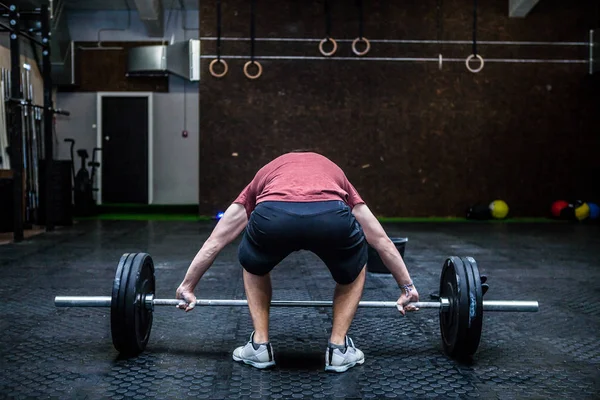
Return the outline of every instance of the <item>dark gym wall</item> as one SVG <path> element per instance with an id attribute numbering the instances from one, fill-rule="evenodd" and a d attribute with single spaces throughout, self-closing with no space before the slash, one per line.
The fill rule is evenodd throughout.
<path id="1" fill-rule="evenodd" d="M 437 63 L 311 60 L 263 61 L 264 75 L 255 81 L 245 78 L 241 69 L 247 60 L 229 60 L 229 74 L 218 80 L 208 73 L 209 60 L 203 59 L 200 92 L 200 213 L 210 214 L 227 206 L 264 163 L 292 148 L 313 147 L 339 164 L 378 216 L 463 216 L 468 204 L 500 198 L 509 202 L 513 216 L 546 216 L 551 202 L 557 198 L 598 199 L 600 102 L 598 77 L 588 75 L 586 64 L 523 64 L 487 63 L 479 75 L 468 72 L 463 63 L 445 63 L 440 72 Z M 589 28 L 600 26 L 596 1 L 542 0 L 525 19 L 509 19 L 507 1 L 480 2 L 477 40 L 544 41 L 587 41 Z M 438 0 L 403 2 L 388 0 L 364 1 L 364 35 L 371 39 L 437 39 L 440 32 L 444 40 L 470 40 L 472 36 L 472 0 L 443 0 L 443 24 L 436 22 Z M 257 1 L 256 37 L 324 38 L 323 1 L 263 1 Z M 588 59 L 587 46 L 488 46 L 479 44 L 479 53 L 485 58 L 527 58 Z M 441 52 L 444 57 L 464 58 L 471 53 L 471 45 L 423 45 L 374 43 L 368 57 L 436 57 Z M 230 37 L 250 37 L 250 1 L 232 0 L 223 2 L 222 35 Z M 333 38 L 353 39 L 358 33 L 356 1 L 330 0 Z M 256 55 L 291 55 L 320 56 L 315 42 L 256 42 Z M 215 1 L 202 1 L 200 13 L 201 37 L 216 37 Z M 223 41 L 222 54 L 249 56 L 250 42 Z M 215 41 L 202 40 L 203 55 L 216 53 Z M 352 56 L 349 42 L 341 43 L 336 56 Z"/>

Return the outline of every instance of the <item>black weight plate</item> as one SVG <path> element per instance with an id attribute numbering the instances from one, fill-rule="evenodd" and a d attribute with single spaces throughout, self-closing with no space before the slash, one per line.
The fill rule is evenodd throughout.
<path id="1" fill-rule="evenodd" d="M 125 348 L 126 334 L 124 333 L 126 326 L 126 317 L 124 309 L 125 290 L 131 264 L 129 258 L 133 258 L 135 254 L 124 254 L 121 258 L 117 267 L 113 284 L 111 304 L 111 334 L 114 347 L 119 351 Z"/>
<path id="2" fill-rule="evenodd" d="M 453 257 L 448 258 L 445 262 L 442 269 L 440 280 L 440 297 L 448 299 L 449 305 L 447 310 L 440 309 L 440 328 L 443 347 L 445 352 L 451 357 L 456 358 L 460 358 L 464 355 L 466 347 L 465 342 L 469 321 L 469 304 L 467 279 L 462 260 L 458 257 Z"/>
<path id="3" fill-rule="evenodd" d="M 463 257 L 462 259 L 465 269 L 467 279 L 469 294 L 469 323 L 465 340 L 465 345 L 464 356 L 469 357 L 475 354 L 480 343 L 483 319 L 483 298 L 481 280 L 476 260 L 471 257 Z"/>
<path id="4" fill-rule="evenodd" d="M 147 254 L 138 254 L 130 272 L 136 279 L 129 279 L 129 285 L 127 294 L 128 318 L 128 322 L 131 333 L 135 332 L 135 336 L 132 337 L 132 347 L 134 354 L 137 354 L 145 349 L 150 335 L 153 319 L 152 309 L 147 308 L 144 301 L 147 295 L 153 295 L 155 292 L 155 286 L 154 267 L 152 258 Z"/>
<path id="5" fill-rule="evenodd" d="M 114 347 L 123 355 L 137 355 L 145 349 L 150 335 L 153 318 L 151 309 L 146 308 L 144 301 L 146 295 L 154 294 L 155 290 L 154 265 L 150 256 L 145 253 L 123 254 L 118 266 L 113 287 L 111 310 L 111 330 Z"/>

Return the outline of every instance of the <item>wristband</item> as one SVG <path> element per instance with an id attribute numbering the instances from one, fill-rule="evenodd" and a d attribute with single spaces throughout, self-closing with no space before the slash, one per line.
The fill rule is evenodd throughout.
<path id="1" fill-rule="evenodd" d="M 410 288 L 415 286 L 414 285 L 412 281 L 408 284 L 404 285 L 398 285 L 400 289 L 403 289 L 406 293 L 407 297 L 410 292 L 412 289 Z"/>

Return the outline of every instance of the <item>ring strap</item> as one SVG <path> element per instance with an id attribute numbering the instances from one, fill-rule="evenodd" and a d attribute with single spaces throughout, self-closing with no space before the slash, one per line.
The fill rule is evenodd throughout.
<path id="1" fill-rule="evenodd" d="M 326 26 L 326 38 L 330 38 L 331 36 L 331 15 L 329 3 L 329 0 L 325 0 L 324 3 L 325 24 Z"/>
<path id="2" fill-rule="evenodd" d="M 478 54 L 477 51 L 477 0 L 473 0 L 473 39 L 472 50 L 472 54 L 476 56 Z"/>
<path id="3" fill-rule="evenodd" d="M 364 29 L 363 12 L 363 1 L 361 0 L 357 0 L 357 4 L 359 16 L 359 39 L 361 39 L 364 37 L 363 34 Z"/>
<path id="4" fill-rule="evenodd" d="M 324 0 L 324 4 L 325 26 L 326 34 L 324 39 L 320 41 L 319 46 L 319 50 L 322 55 L 326 56 L 330 56 L 334 54 L 337 50 L 337 44 L 335 40 L 331 36 L 331 12 L 330 7 L 329 0 Z M 327 42 L 331 42 L 332 46 L 332 50 L 328 52 L 324 50 L 324 46 Z"/>
<path id="5" fill-rule="evenodd" d="M 222 17 L 221 10 L 221 0 L 217 0 L 217 60 L 221 61 L 221 32 L 222 28 L 221 21 Z"/>
<path id="6" fill-rule="evenodd" d="M 255 24 L 256 0 L 251 0 L 251 22 L 250 26 L 251 46 L 251 61 L 254 62 L 255 52 Z"/>

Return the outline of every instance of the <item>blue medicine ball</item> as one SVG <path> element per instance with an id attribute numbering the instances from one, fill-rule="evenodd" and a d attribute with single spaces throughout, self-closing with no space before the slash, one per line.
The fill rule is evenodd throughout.
<path id="1" fill-rule="evenodd" d="M 588 203 L 588 204 L 590 211 L 589 218 L 592 219 L 598 219 L 600 216 L 600 206 L 597 205 L 599 204 L 593 203 Z"/>

